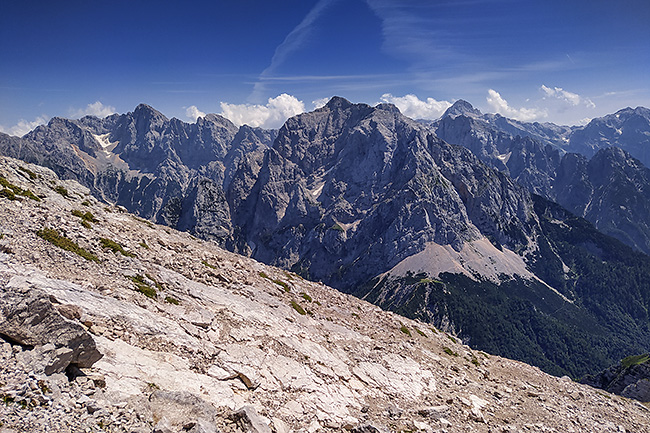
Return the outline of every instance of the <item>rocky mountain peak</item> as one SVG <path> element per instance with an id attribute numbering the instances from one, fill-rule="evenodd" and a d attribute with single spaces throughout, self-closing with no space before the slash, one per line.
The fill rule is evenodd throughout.
<path id="1" fill-rule="evenodd" d="M 196 124 L 200 124 L 208 122 L 219 125 L 230 130 L 237 130 L 237 127 L 228 119 L 218 114 L 213 113 L 209 113 L 202 117 L 197 118 Z"/>
<path id="2" fill-rule="evenodd" d="M 143 118 L 146 119 L 153 119 L 155 118 L 164 120 L 168 120 L 166 116 L 165 116 L 160 112 L 149 105 L 144 103 L 140 103 L 133 111 L 133 117 L 137 119 Z"/>
<path id="3" fill-rule="evenodd" d="M 393 104 L 389 103 L 382 103 L 375 106 L 376 109 L 381 110 L 387 111 L 393 113 L 401 114 L 401 112 L 397 106 Z"/>
<path id="4" fill-rule="evenodd" d="M 328 102 L 325 106 L 327 108 L 331 110 L 344 110 L 348 108 L 352 105 L 353 105 L 351 102 L 344 98 L 339 96 L 333 96 Z"/>
<path id="5" fill-rule="evenodd" d="M 482 115 L 481 111 L 475 108 L 468 102 L 463 99 L 458 100 L 450 107 L 445 111 L 442 117 L 450 117 L 454 118 L 458 116 L 462 115 L 470 117 L 479 117 Z"/>

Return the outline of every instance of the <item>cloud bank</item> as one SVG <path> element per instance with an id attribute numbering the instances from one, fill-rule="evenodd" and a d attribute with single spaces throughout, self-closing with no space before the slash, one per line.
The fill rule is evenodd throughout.
<path id="1" fill-rule="evenodd" d="M 268 129 L 275 129 L 281 127 L 287 118 L 303 113 L 305 109 L 304 103 L 293 96 L 284 93 L 274 98 L 269 98 L 267 105 L 249 104 L 230 104 L 225 102 L 221 102 L 222 115 L 238 126 L 245 124 L 254 127 L 260 127 Z"/>
<path id="2" fill-rule="evenodd" d="M 434 120 L 439 118 L 453 104 L 448 101 L 438 101 L 432 98 L 427 98 L 426 101 L 420 100 L 416 95 L 410 94 L 400 97 L 396 97 L 389 93 L 382 94 L 381 101 L 393 104 L 398 107 L 405 116 L 415 119 L 429 119 Z"/>
<path id="3" fill-rule="evenodd" d="M 0 124 L 0 132 L 2 132 L 9 135 L 21 137 L 40 125 L 46 124 L 49 120 L 48 116 L 43 115 L 38 117 L 33 121 L 28 121 L 24 119 L 20 119 L 16 125 L 10 127 L 6 127 Z"/>
<path id="4" fill-rule="evenodd" d="M 314 110 L 324 107 L 329 101 L 332 98 L 327 97 L 323 97 L 325 98 L 322 98 L 312 101 L 312 105 Z"/>
<path id="5" fill-rule="evenodd" d="M 192 106 L 186 108 L 186 117 L 194 122 L 200 117 L 205 117 L 206 115 L 207 114 L 199 110 L 196 106 L 192 105 Z"/>
<path id="6" fill-rule="evenodd" d="M 553 98 L 569 104 L 573 106 L 583 105 L 589 108 L 595 108 L 596 105 L 588 98 L 584 98 L 577 94 L 565 90 L 559 87 L 555 87 L 551 88 L 546 86 L 547 85 L 542 85 L 540 89 L 545 94 L 544 98 Z"/>
<path id="7" fill-rule="evenodd" d="M 95 102 L 87 105 L 85 108 L 76 110 L 71 110 L 71 117 L 76 118 L 80 118 L 88 115 L 103 118 L 115 113 L 116 112 L 115 107 L 102 104 L 99 100 Z"/>
<path id="8" fill-rule="evenodd" d="M 529 122 L 543 119 L 549 116 L 547 110 L 536 108 L 515 108 L 509 105 L 509 103 L 496 91 L 492 89 L 488 89 L 487 104 L 497 113 L 520 121 Z"/>

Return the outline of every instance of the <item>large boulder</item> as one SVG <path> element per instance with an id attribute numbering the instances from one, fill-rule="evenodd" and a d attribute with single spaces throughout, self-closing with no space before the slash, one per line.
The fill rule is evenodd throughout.
<path id="1" fill-rule="evenodd" d="M 53 305 L 51 300 L 43 291 L 27 285 L 17 285 L 10 282 L 5 286 L 0 288 L 0 334 L 11 342 L 26 346 L 35 348 L 39 353 L 48 354 L 49 361 L 44 363 L 45 374 L 49 374 L 62 372 L 71 364 L 80 367 L 90 367 L 102 357 L 92 337 L 81 324 L 63 317 Z"/>

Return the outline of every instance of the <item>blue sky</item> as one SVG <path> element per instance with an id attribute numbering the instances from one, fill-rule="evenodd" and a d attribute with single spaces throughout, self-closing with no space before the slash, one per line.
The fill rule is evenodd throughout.
<path id="1" fill-rule="evenodd" d="M 485 112 L 496 112 L 523 120 L 574 124 L 630 106 L 650 106 L 650 5 L 648 0 L 592 1 L 458 0 L 434 1 L 408 0 L 292 0 L 276 2 L 252 0 L 228 1 L 22 1 L 1 2 L 0 12 L 0 130 L 19 135 L 54 116 L 74 117 L 132 111 L 139 102 L 150 104 L 168 116 L 188 120 L 207 112 L 222 113 L 236 122 L 277 128 L 287 116 L 316 107 L 335 94 L 356 102 L 393 102 L 411 117 L 435 118 L 456 99 L 465 99 Z"/>

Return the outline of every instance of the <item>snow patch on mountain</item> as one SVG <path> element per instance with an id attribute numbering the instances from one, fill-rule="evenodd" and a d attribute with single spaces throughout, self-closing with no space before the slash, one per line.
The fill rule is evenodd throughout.
<path id="1" fill-rule="evenodd" d="M 113 142 L 110 142 L 109 138 L 111 134 L 109 133 L 105 133 L 107 134 L 102 134 L 100 135 L 96 134 L 92 134 L 92 135 L 100 146 L 107 152 L 111 152 L 116 146 L 118 143 L 117 141 Z"/>

